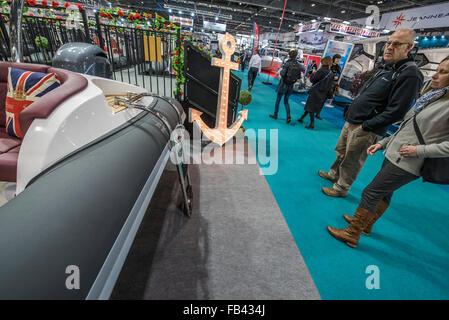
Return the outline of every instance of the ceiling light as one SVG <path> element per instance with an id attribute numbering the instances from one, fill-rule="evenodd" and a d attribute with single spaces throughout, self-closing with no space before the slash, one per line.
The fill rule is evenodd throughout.
<path id="1" fill-rule="evenodd" d="M 373 29 L 373 27 L 369 26 L 364 27 L 368 29 Z"/>
<path id="2" fill-rule="evenodd" d="M 328 17 L 323 17 L 325 18 L 323 19 L 328 21 L 332 19 Z"/>
<path id="3" fill-rule="evenodd" d="M 180 10 L 177 12 L 180 14 L 182 14 L 182 11 Z"/>
<path id="4" fill-rule="evenodd" d="M 168 13 L 172 13 L 172 9 L 167 10 L 170 12 Z"/>
<path id="5" fill-rule="evenodd" d="M 311 6 L 313 7 L 317 4 L 314 3 L 312 3 Z"/>
<path id="6" fill-rule="evenodd" d="M 351 23 L 347 21 L 343 21 L 344 24 L 349 24 Z"/>
<path id="7" fill-rule="evenodd" d="M 216 15 L 215 20 L 218 20 L 218 17 Z"/>
<path id="8" fill-rule="evenodd" d="M 193 17 L 196 15 L 192 12 L 191 15 Z"/>
<path id="9" fill-rule="evenodd" d="M 342 10 L 341 13 L 344 13 L 342 14 L 346 13 L 346 10 Z"/>
<path id="10" fill-rule="evenodd" d="M 318 20 L 313 19 L 311 22 L 314 23 Z"/>
<path id="11" fill-rule="evenodd" d="M 383 32 L 385 33 L 389 33 L 391 31 L 387 29 L 384 29 Z"/>

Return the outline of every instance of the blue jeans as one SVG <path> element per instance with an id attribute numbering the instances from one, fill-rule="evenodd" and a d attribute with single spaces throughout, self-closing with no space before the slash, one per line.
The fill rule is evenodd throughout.
<path id="1" fill-rule="evenodd" d="M 279 111 L 279 105 L 283 95 L 284 97 L 284 103 L 287 115 L 288 116 L 290 116 L 290 109 L 289 102 L 289 98 L 292 93 L 286 92 L 288 93 L 282 94 L 284 93 L 278 93 L 275 105 L 275 110 L 274 115 L 277 116 Z"/>

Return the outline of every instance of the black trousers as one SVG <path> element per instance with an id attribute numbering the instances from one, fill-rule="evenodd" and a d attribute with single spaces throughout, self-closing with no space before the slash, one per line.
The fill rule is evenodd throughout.
<path id="1" fill-rule="evenodd" d="M 395 191 L 401 187 L 419 178 L 419 177 L 404 170 L 391 163 L 388 159 L 385 159 L 381 169 L 372 181 L 363 191 L 361 200 L 359 206 L 373 213 L 374 214 L 378 203 L 382 200 L 388 204 L 390 204 L 393 193 Z"/>
<path id="2" fill-rule="evenodd" d="M 248 86 L 251 87 L 252 87 L 257 76 L 258 72 L 258 68 L 252 67 L 248 70 Z"/>

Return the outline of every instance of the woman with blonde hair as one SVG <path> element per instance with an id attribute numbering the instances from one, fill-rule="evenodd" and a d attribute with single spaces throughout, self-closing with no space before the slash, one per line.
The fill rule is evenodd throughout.
<path id="1" fill-rule="evenodd" d="M 369 147 L 366 152 L 372 156 L 378 151 L 384 149 L 385 158 L 381 169 L 369 185 L 364 189 L 360 203 L 353 217 L 344 214 L 344 219 L 351 224 L 345 229 L 327 228 L 330 234 L 339 240 L 344 242 L 351 247 L 357 246 L 361 232 L 368 236 L 374 224 L 388 208 L 394 191 L 407 184 L 419 178 L 426 158 L 449 158 L 449 55 L 440 63 L 428 89 L 424 91 L 413 107 L 409 111 L 397 131 L 392 135 Z"/>
<path id="2" fill-rule="evenodd" d="M 333 92 L 333 72 L 329 69 L 333 62 L 331 56 L 325 56 L 321 61 L 321 65 L 320 69 L 312 74 L 310 80 L 313 84 L 309 92 L 309 95 L 304 109 L 305 111 L 301 118 L 297 120 L 302 123 L 307 114 L 310 114 L 310 124 L 305 128 L 310 129 L 314 129 L 314 122 L 315 114 L 319 114 L 326 100 L 332 96 Z"/>

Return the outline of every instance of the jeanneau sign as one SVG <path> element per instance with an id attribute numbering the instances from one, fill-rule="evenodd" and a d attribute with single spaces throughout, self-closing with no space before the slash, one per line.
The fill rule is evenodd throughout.
<path id="1" fill-rule="evenodd" d="M 449 19 L 449 2 L 446 3 L 401 11 L 383 14 L 380 23 L 380 27 L 389 30 L 396 30 L 402 28 L 421 29 L 430 28 L 447 27 Z"/>

